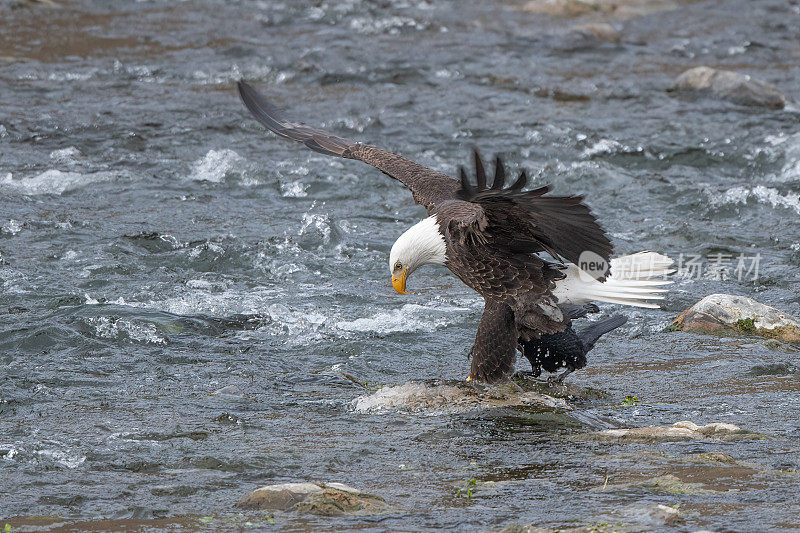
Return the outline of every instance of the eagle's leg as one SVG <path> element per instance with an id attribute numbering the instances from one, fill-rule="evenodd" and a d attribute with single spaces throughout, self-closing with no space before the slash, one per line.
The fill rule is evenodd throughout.
<path id="1" fill-rule="evenodd" d="M 472 362 L 468 380 L 474 380 L 491 383 L 506 379 L 513 373 L 516 359 L 517 342 L 518 334 L 516 328 L 513 311 L 509 305 L 503 302 L 486 299 L 485 309 L 478 327 L 475 344 L 472 349 Z"/>
<path id="2" fill-rule="evenodd" d="M 549 378 L 548 382 L 560 382 L 572 372 L 585 366 L 587 354 L 602 335 L 624 324 L 627 319 L 619 315 L 595 323 L 577 333 L 570 325 L 564 331 L 549 335 L 541 335 L 539 339 L 533 338 L 528 341 L 521 341 L 520 346 L 524 355 L 531 363 L 534 374 L 539 373 L 543 370 L 553 373 L 562 368 L 566 368 L 562 374 Z"/>

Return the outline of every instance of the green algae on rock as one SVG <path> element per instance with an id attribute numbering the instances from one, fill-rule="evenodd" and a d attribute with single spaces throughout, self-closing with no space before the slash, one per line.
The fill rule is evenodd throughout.
<path id="1" fill-rule="evenodd" d="M 705 297 L 677 317 L 669 329 L 675 331 L 684 331 L 700 333 L 717 333 L 726 334 L 735 333 L 759 336 L 789 343 L 800 343 L 800 319 L 744 296 L 721 294 L 713 294 Z"/>

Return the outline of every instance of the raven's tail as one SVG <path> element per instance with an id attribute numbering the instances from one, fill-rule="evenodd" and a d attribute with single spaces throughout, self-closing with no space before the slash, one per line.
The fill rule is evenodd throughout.
<path id="1" fill-rule="evenodd" d="M 607 319 L 595 323 L 578 332 L 578 336 L 587 352 L 592 349 L 597 340 L 603 335 L 621 326 L 627 322 L 627 318 L 621 315 L 616 315 Z"/>

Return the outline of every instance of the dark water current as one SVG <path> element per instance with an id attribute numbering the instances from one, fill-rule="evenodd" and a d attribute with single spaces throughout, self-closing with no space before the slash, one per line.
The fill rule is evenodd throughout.
<path id="1" fill-rule="evenodd" d="M 57 9 L 0 1 L 0 518 L 20 529 L 75 523 L 77 528 L 249 528 L 403 530 L 447 528 L 482 531 L 516 522 L 551 527 L 620 523 L 620 529 L 747 531 L 800 531 L 800 402 L 797 354 L 758 340 L 664 332 L 676 314 L 706 294 L 720 292 L 744 295 L 800 315 L 800 122 L 795 103 L 779 111 L 666 92 L 680 71 L 702 64 L 746 72 L 776 85 L 792 100 L 800 95 L 800 4 L 794 0 L 688 2 L 629 18 L 598 14 L 574 18 L 524 11 L 525 1 L 108 1 L 63 2 Z M 485 154 L 500 153 L 561 193 L 583 193 L 623 254 L 650 248 L 673 256 L 760 255 L 758 279 L 719 278 L 709 260 L 699 279 L 680 275 L 661 311 L 617 309 L 631 320 L 598 344 L 586 369 L 568 378 L 576 387 L 600 390 L 567 414 L 534 409 L 489 409 L 453 414 L 354 411 L 352 401 L 378 387 L 436 378 L 463 379 L 482 303 L 443 268 L 423 268 L 410 279 L 411 296 L 401 297 L 391 289 L 387 259 L 393 239 L 425 214 L 400 185 L 358 162 L 332 160 L 266 134 L 245 112 L 233 89 L 241 76 L 312 124 L 411 156 L 449 174 L 478 146 Z M 276 525 L 231 508 L 248 491 L 263 484 L 307 480 L 341 481 L 384 497 L 396 511 L 373 518 L 275 517 Z M 668 425 L 681 420 L 731 423 L 766 435 L 764 440 L 654 444 L 598 444 L 572 438 L 605 427 Z M 703 487 L 692 493 L 601 487 L 667 474 Z M 620 43 L 581 42 L 568 29 L 593 17 L 611 22 L 623 35 Z M 668 527 L 646 513 L 654 503 L 679 507 L 685 522 Z M 725 452 L 741 466 L 689 461 L 705 452 Z M 638 397 L 638 405 L 622 405 L 626 395 Z"/>

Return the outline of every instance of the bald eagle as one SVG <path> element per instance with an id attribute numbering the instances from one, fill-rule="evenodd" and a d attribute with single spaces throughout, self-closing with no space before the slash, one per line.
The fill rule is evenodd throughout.
<path id="1" fill-rule="evenodd" d="M 306 125 L 288 121 L 272 103 L 242 80 L 237 85 L 242 102 L 258 121 L 280 136 L 299 142 L 318 153 L 363 161 L 409 188 L 416 203 L 425 206 L 429 216 L 403 233 L 391 248 L 389 264 L 394 290 L 405 295 L 408 277 L 424 264 L 441 264 L 484 298 L 485 306 L 471 353 L 472 361 L 468 379 L 491 383 L 506 379 L 513 373 L 518 349 L 531 363 L 534 375 L 565 369 L 558 379 L 586 365 L 586 354 L 601 335 L 625 323 L 625 317 L 617 316 L 596 322 L 578 333 L 573 330 L 570 322 L 598 309 L 590 302 L 599 301 L 643 307 L 659 307 L 650 301 L 663 299 L 662 280 L 652 279 L 669 272 L 670 258 L 649 251 L 611 260 L 612 244 L 580 196 L 551 196 L 547 186 L 524 190 L 528 180 L 524 169 L 511 185 L 506 186 L 506 170 L 499 157 L 495 160 L 493 181 L 489 186 L 484 165 L 478 151 L 474 151 L 475 184 L 462 166 L 457 179 L 380 148 L 355 142 Z"/>

